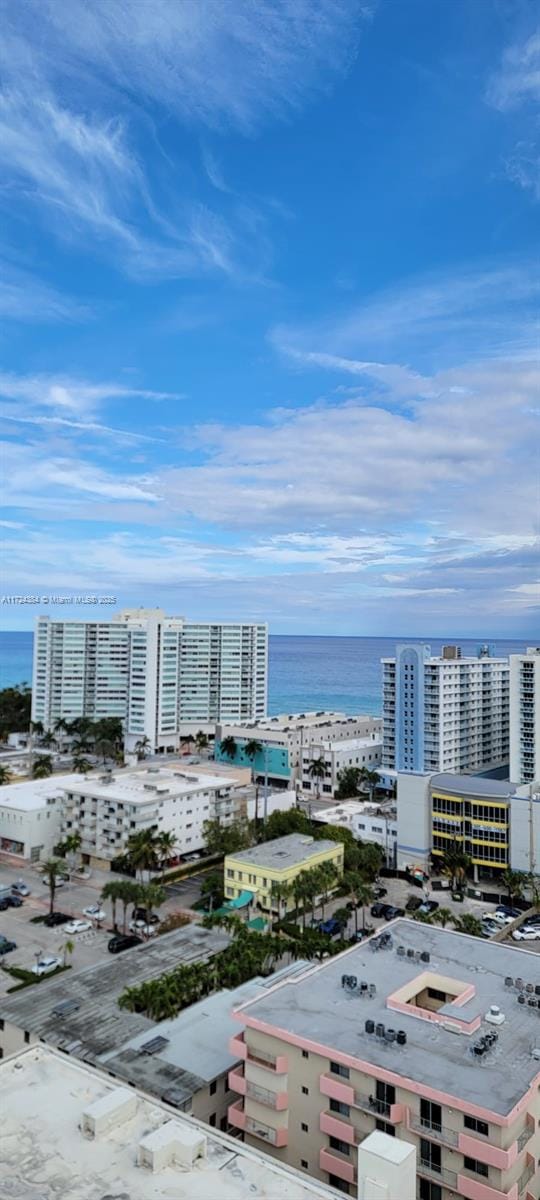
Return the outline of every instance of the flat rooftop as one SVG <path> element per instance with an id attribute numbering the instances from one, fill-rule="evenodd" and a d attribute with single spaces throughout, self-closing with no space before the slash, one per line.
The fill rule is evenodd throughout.
<path id="1" fill-rule="evenodd" d="M 317 1200 L 335 1200 L 336 1192 L 232 1138 L 134 1089 L 128 1095 L 136 1101 L 135 1111 L 127 1120 L 91 1139 L 81 1133 L 82 1114 L 95 1102 L 113 1094 L 119 1085 L 91 1067 L 76 1062 L 44 1046 L 30 1048 L 0 1063 L 0 1104 L 3 1115 L 2 1137 L 3 1173 L 10 1196 L 26 1200 L 232 1200 Z M 163 1128 L 170 1120 L 184 1135 L 195 1134 L 206 1140 L 206 1153 L 190 1166 L 170 1165 L 154 1172 L 137 1166 L 137 1150 L 142 1138 Z"/>
<path id="2" fill-rule="evenodd" d="M 279 979 L 302 973 L 309 964 L 297 961 L 269 978 L 256 977 L 234 989 L 221 991 L 194 1004 L 173 1018 L 154 1024 L 150 1037 L 161 1037 L 167 1041 L 157 1052 L 149 1055 L 140 1052 L 148 1038 L 148 1031 L 139 1034 L 101 1058 L 100 1063 L 113 1074 L 179 1107 L 210 1082 L 229 1071 L 239 1060 L 228 1049 L 229 1039 L 238 1033 L 238 1024 L 233 1015 L 233 1010 L 249 1000 L 264 994 Z"/>
<path id="3" fill-rule="evenodd" d="M 80 784 L 82 777 L 78 774 L 71 774 L 67 775 L 55 775 L 39 780 L 30 780 L 17 783 L 9 783 L 0 787 L 0 807 L 7 807 L 23 811 L 31 811 L 40 810 L 45 807 L 49 798 L 59 798 L 65 790 L 70 790 Z"/>
<path id="4" fill-rule="evenodd" d="M 63 784 L 64 788 L 77 794 L 135 804 L 147 804 L 160 797 L 182 797 L 199 791 L 225 789 L 230 789 L 234 782 L 230 775 L 204 772 L 200 773 L 192 768 L 173 768 L 159 766 L 112 772 L 110 778 L 105 778 L 104 772 L 94 773 L 86 779 L 80 775 L 71 776 L 69 785 Z"/>
<path id="5" fill-rule="evenodd" d="M 155 1028 L 155 1023 L 146 1016 L 120 1009 L 116 1001 L 126 987 L 156 978 L 182 964 L 207 961 L 230 944 L 230 936 L 222 930 L 209 930 L 195 924 L 158 937 L 148 943 L 109 957 L 108 961 L 79 970 L 70 970 L 40 985 L 0 999 L 0 1017 L 55 1046 L 71 1046 L 74 1054 L 94 1063 L 134 1036 Z M 77 1007 L 63 1016 L 57 1007 L 67 1000 L 74 1001 Z"/>
<path id="6" fill-rule="evenodd" d="M 378 746 L 382 740 L 382 729 L 379 735 L 379 740 L 369 736 L 338 739 L 328 738 L 322 738 L 311 741 L 304 751 L 304 757 L 309 757 L 313 749 L 319 746 L 327 750 L 351 751 L 364 749 L 371 747 Z"/>
<path id="7" fill-rule="evenodd" d="M 337 723 L 342 724 L 352 724 L 360 721 L 379 720 L 383 719 L 379 717 L 373 718 L 366 714 L 350 715 L 340 711 L 314 711 L 310 712 L 288 714 L 284 713 L 247 722 L 222 721 L 221 728 L 229 728 L 242 729 L 247 731 L 255 729 L 262 731 L 293 732 L 297 729 L 314 726 L 323 726 Z"/>
<path id="8" fill-rule="evenodd" d="M 439 773 L 431 777 L 430 784 L 432 788 L 454 792 L 459 794 L 466 793 L 472 796 L 508 799 L 516 793 L 516 785 L 507 780 L 490 779 L 472 775 L 462 775 L 450 773 Z"/>
<path id="9" fill-rule="evenodd" d="M 251 1017 L 300 1040 L 320 1044 L 322 1055 L 336 1057 L 340 1053 L 388 1070 L 396 1075 L 506 1116 L 540 1076 L 540 1064 L 532 1055 L 533 1048 L 540 1047 L 539 1009 L 518 1004 L 516 988 L 505 985 L 505 977 L 540 984 L 539 960 L 535 954 L 513 947 L 497 944 L 401 918 L 386 927 L 393 940 L 393 948 L 372 950 L 372 938 L 308 971 L 300 978 L 283 982 L 242 1009 L 242 1016 L 248 1025 Z M 443 1005 L 438 1014 L 441 1022 L 456 1019 L 466 1022 L 482 1021 L 473 1034 L 458 1033 L 445 1024 L 419 1018 L 387 1007 L 387 998 L 426 972 L 475 988 L 465 1003 Z M 407 1043 L 401 1046 L 365 1032 L 365 1018 L 406 1033 Z M 344 974 L 375 985 L 377 994 L 365 998 L 341 985 Z M 496 1028 L 498 1042 L 481 1058 L 474 1057 L 472 1046 L 481 1035 Z M 483 1020 L 491 1005 L 498 1005 L 506 1020 L 498 1027 Z M 429 953 L 429 964 L 407 958 L 407 950 Z"/>
<path id="10" fill-rule="evenodd" d="M 292 834 L 287 836 L 256 845 L 249 849 L 226 856 L 236 862 L 243 862 L 278 870 L 285 870 L 296 864 L 306 862 L 323 851 L 335 849 L 337 842 L 329 840 L 316 840 L 312 837 L 301 834 Z"/>
<path id="11" fill-rule="evenodd" d="M 392 819 L 396 817 L 397 811 L 396 804 L 391 801 L 383 804 L 370 801 L 349 800 L 318 810 L 312 814 L 312 820 L 339 824 L 341 820 L 351 821 L 355 817 L 374 815 L 387 819 Z"/>

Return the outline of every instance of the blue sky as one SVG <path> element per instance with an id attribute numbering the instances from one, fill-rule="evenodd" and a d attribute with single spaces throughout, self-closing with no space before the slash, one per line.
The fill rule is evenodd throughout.
<path id="1" fill-rule="evenodd" d="M 268 619 L 273 632 L 534 636 L 538 611 L 538 284 L 540 33 L 534 26 L 535 5 L 517 0 L 368 0 L 94 1 L 0 3 L 5 33 L 0 107 L 2 372 L 4 595 L 115 595 L 119 604 L 153 604 L 195 617 Z M 27 628 L 43 606 L 1 606 L 4 628 Z M 90 605 L 61 610 L 92 618 Z"/>

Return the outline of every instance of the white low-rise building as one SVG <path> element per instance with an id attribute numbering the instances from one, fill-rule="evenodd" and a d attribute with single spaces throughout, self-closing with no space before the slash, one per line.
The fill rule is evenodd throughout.
<path id="1" fill-rule="evenodd" d="M 84 863 L 107 869 L 112 861 L 125 853 L 130 836 L 145 828 L 155 828 L 157 833 L 171 832 L 176 838 L 176 855 L 187 854 L 204 848 L 204 823 L 217 817 L 225 823 L 238 815 L 241 800 L 235 779 L 230 775 L 197 774 L 197 770 L 171 766 L 142 766 L 136 769 L 104 772 L 85 777 L 75 776 L 66 789 L 63 806 L 62 834 L 79 832 L 82 838 L 81 852 Z"/>
<path id="2" fill-rule="evenodd" d="M 30 862 L 37 862 L 50 856 L 55 844 L 60 841 L 64 791 L 80 781 L 81 777 L 77 775 L 64 775 L 3 785 L 0 789 L 0 851 Z"/>
<path id="3" fill-rule="evenodd" d="M 388 866 L 395 866 L 397 842 L 397 813 L 393 806 L 382 808 L 376 805 L 354 800 L 348 800 L 333 806 L 312 812 L 313 821 L 339 826 L 349 830 L 358 841 L 376 843 L 384 849 Z"/>
<path id="4" fill-rule="evenodd" d="M 348 742 L 352 739 L 363 739 L 376 743 L 382 743 L 382 718 L 362 714 L 349 716 L 340 711 L 321 711 L 295 714 L 283 714 L 243 723 L 224 723 L 217 726 L 214 752 L 216 760 L 250 767 L 256 780 L 260 782 L 267 781 L 271 787 L 290 786 L 301 780 L 304 752 L 310 751 L 312 745 L 324 742 L 333 745 Z M 258 743 L 260 748 L 251 757 L 246 751 L 250 743 Z"/>
<path id="5" fill-rule="evenodd" d="M 301 787 L 302 791 L 311 795 L 326 797 L 334 797 L 339 784 L 340 772 L 349 767 L 375 772 L 381 761 L 382 749 L 382 728 L 379 721 L 377 728 L 373 728 L 369 735 L 361 737 L 354 737 L 342 740 L 326 739 L 313 739 L 303 749 L 302 754 Z M 326 771 L 324 779 L 314 777 L 310 772 L 312 763 L 322 759 L 325 763 Z"/>

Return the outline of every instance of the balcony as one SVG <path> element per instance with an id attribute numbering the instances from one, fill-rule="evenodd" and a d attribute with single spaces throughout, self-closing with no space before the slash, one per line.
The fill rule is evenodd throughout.
<path id="1" fill-rule="evenodd" d="M 243 1100 L 240 1100 L 229 1106 L 228 1111 L 228 1123 L 245 1132 L 246 1126 L 246 1115 L 243 1106 Z"/>
<path id="2" fill-rule="evenodd" d="M 229 1041 L 229 1052 L 238 1059 L 243 1060 L 247 1059 L 248 1049 L 244 1039 L 244 1032 L 232 1036 Z"/>
<path id="3" fill-rule="evenodd" d="M 245 1095 L 256 1102 L 273 1109 L 277 1111 L 282 1111 L 288 1108 L 288 1093 L 285 1091 L 274 1091 L 260 1087 L 248 1080 L 246 1083 L 246 1088 Z"/>
<path id="4" fill-rule="evenodd" d="M 356 1174 L 354 1164 L 346 1156 L 342 1155 L 337 1151 L 324 1148 L 320 1150 L 319 1161 L 320 1169 L 349 1183 L 354 1183 L 356 1180 Z"/>
<path id="5" fill-rule="evenodd" d="M 535 1127 L 534 1122 L 526 1125 L 520 1136 L 517 1138 L 517 1149 L 518 1153 L 521 1152 L 528 1143 L 535 1132 Z"/>
<path id="6" fill-rule="evenodd" d="M 430 1180 L 433 1180 L 453 1190 L 457 1188 L 458 1178 L 456 1173 L 447 1169 L 436 1165 L 428 1160 L 418 1158 L 417 1166 L 417 1174 Z"/>
<path id="7" fill-rule="evenodd" d="M 245 1078 L 243 1067 L 237 1067 L 229 1071 L 228 1076 L 228 1080 L 229 1088 L 234 1091 L 243 1096 L 246 1096 L 247 1082 Z"/>
<path id="8" fill-rule="evenodd" d="M 536 1167 L 534 1159 L 533 1161 L 528 1163 L 518 1181 L 518 1196 L 521 1198 L 525 1193 L 527 1185 L 536 1172 Z"/>
<path id="9" fill-rule="evenodd" d="M 409 1128 L 424 1138 L 453 1147 L 457 1147 L 458 1143 L 458 1133 L 444 1126 L 438 1126 L 427 1120 L 416 1116 L 411 1115 L 409 1119 Z"/>
<path id="10" fill-rule="evenodd" d="M 320 1114 L 319 1125 L 321 1132 L 330 1136 L 335 1137 L 351 1145 L 358 1145 L 366 1135 L 362 1133 L 357 1129 L 345 1118 L 336 1113 L 327 1110 Z"/>
<path id="11" fill-rule="evenodd" d="M 404 1111 L 404 1106 L 400 1104 L 391 1104 L 372 1095 L 365 1095 L 361 1093 L 355 1092 L 354 1099 L 350 1102 L 354 1106 L 376 1117 L 381 1117 L 393 1123 L 397 1123 L 403 1121 Z"/>
<path id="12" fill-rule="evenodd" d="M 288 1069 L 288 1060 L 286 1056 L 282 1055 L 274 1055 L 261 1049 L 247 1046 L 247 1060 L 265 1069 L 278 1073 L 287 1073 Z"/>
<path id="13" fill-rule="evenodd" d="M 286 1146 L 288 1141 L 288 1130 L 283 1127 L 277 1129 L 267 1125 L 250 1116 L 245 1115 L 245 1122 L 244 1129 L 246 1133 L 261 1140 L 266 1143 L 279 1147 Z"/>
<path id="14" fill-rule="evenodd" d="M 330 1073 L 321 1075 L 319 1083 L 320 1090 L 323 1095 L 350 1105 L 355 1103 L 355 1095 L 354 1090 L 349 1083 L 338 1076 Z"/>
<path id="15" fill-rule="evenodd" d="M 482 1182 L 475 1173 L 458 1173 L 457 1188 L 458 1194 L 466 1200 L 518 1200 L 518 1185 L 514 1184 L 508 1191 L 503 1191 Z"/>

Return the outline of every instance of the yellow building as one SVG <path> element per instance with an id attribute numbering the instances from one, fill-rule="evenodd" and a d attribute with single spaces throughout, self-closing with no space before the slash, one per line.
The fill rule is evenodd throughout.
<path id="1" fill-rule="evenodd" d="M 515 790 L 509 782 L 472 776 L 442 774 L 433 776 L 430 782 L 431 791 L 432 831 L 432 852 L 435 857 L 443 858 L 450 843 L 456 843 L 472 860 L 476 877 L 490 874 L 494 871 L 503 871 L 509 866 L 510 840 L 509 834 L 510 816 L 510 795 Z"/>
<path id="2" fill-rule="evenodd" d="M 224 865 L 224 888 L 227 901 L 237 900 L 244 894 L 251 893 L 254 903 L 266 910 L 277 908 L 277 902 L 272 900 L 272 884 L 292 883 L 300 873 L 320 866 L 324 863 L 334 863 L 339 876 L 343 874 L 344 856 L 344 843 L 327 840 L 317 840 L 304 834 L 297 833 L 260 844 L 241 852 L 227 856 Z"/>

